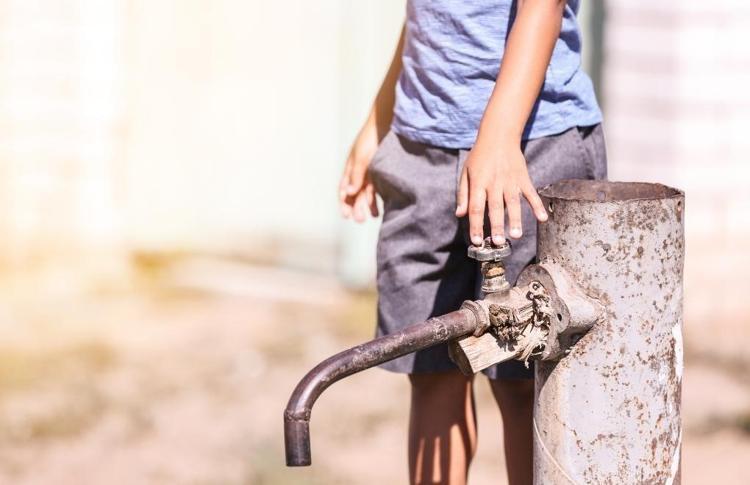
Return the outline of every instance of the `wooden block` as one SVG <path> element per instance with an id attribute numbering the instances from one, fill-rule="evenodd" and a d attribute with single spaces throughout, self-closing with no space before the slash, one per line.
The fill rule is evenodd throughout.
<path id="1" fill-rule="evenodd" d="M 515 358 L 519 352 L 515 342 L 506 342 L 498 340 L 492 333 L 486 333 L 479 337 L 469 336 L 453 342 L 449 348 L 451 358 L 457 365 L 462 372 L 467 375 L 471 375 L 495 364 Z"/>

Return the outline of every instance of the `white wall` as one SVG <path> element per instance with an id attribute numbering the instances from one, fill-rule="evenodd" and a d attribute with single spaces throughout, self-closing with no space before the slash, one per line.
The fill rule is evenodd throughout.
<path id="1" fill-rule="evenodd" d="M 404 0 L 324 0 L 320 1 L 204 0 L 0 0 L 0 194 L 0 265 L 22 269 L 31 265 L 126 265 L 129 251 L 218 252 L 333 271 L 342 254 L 345 275 L 370 281 L 374 224 L 362 231 L 341 223 L 336 202 L 336 184 L 349 144 L 361 124 L 392 53 L 403 16 Z"/>
<path id="2" fill-rule="evenodd" d="M 750 89 L 750 49 L 747 38 L 750 21 L 750 3 L 740 0 L 718 0 L 713 2 L 676 0 L 655 2 L 643 0 L 609 0 L 604 71 L 606 110 L 605 114 L 612 179 L 657 181 L 681 188 L 686 192 L 687 263 L 685 276 L 686 290 L 685 306 L 693 345 L 728 349 L 744 341 L 739 335 L 750 336 L 750 301 L 747 297 L 750 287 L 746 275 L 750 268 L 750 191 Z"/>
<path id="3" fill-rule="evenodd" d="M 90 266 L 120 270 L 123 256 L 121 243 L 123 226 L 116 201 L 117 133 L 121 123 L 121 60 L 118 55 L 121 30 L 119 2 L 90 0 L 72 2 L 5 0 L 0 3 L 0 53 L 0 199 L 0 266 L 4 272 L 22 274 L 41 266 L 65 266 L 78 257 L 75 263 L 79 269 Z"/>
<path id="4" fill-rule="evenodd" d="M 341 229 L 336 202 L 337 179 L 350 141 L 363 119 L 396 41 L 403 7 L 403 1 L 305 1 L 278 2 L 258 1 L 135 1 L 130 2 L 127 22 L 128 122 L 126 141 L 127 198 L 126 202 L 129 233 L 137 246 L 242 252 L 282 252 L 281 259 L 309 265 L 297 257 L 303 253 L 319 267 L 321 253 L 330 266 Z"/>

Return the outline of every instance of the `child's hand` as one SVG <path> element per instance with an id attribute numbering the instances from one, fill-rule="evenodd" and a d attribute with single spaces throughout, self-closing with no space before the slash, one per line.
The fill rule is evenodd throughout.
<path id="1" fill-rule="evenodd" d="M 339 188 L 340 207 L 343 218 L 352 218 L 359 223 L 364 222 L 367 218 L 368 211 L 373 218 L 379 215 L 374 189 L 367 172 L 370 162 L 378 146 L 379 142 L 376 129 L 371 129 L 366 125 L 357 137 L 351 149 L 345 165 Z"/>
<path id="2" fill-rule="evenodd" d="M 547 220 L 547 215 L 542 203 L 529 177 L 524 156 L 519 146 L 510 145 L 510 148 L 487 147 L 477 143 L 470 153 L 463 169 L 459 186 L 456 216 L 463 217 L 468 211 L 471 242 L 475 245 L 482 245 L 484 237 L 484 223 L 485 207 L 489 208 L 492 241 L 498 245 L 504 243 L 504 205 L 507 209 L 510 229 L 509 233 L 512 238 L 520 238 L 522 234 L 522 224 L 520 198 L 521 193 L 528 200 L 538 220 L 543 222 Z"/>

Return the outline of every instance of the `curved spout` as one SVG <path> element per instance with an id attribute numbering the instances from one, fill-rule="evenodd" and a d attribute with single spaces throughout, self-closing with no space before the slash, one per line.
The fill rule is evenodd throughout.
<path id="1" fill-rule="evenodd" d="M 378 338 L 337 354 L 325 360 L 315 367 L 302 379 L 293 392 L 284 413 L 284 426 L 286 457 L 287 466 L 307 466 L 311 464 L 311 454 L 309 430 L 309 422 L 313 404 L 326 388 L 338 380 L 395 358 L 473 333 L 478 323 L 476 315 L 470 309 L 463 309 L 408 326 L 399 332 Z"/>

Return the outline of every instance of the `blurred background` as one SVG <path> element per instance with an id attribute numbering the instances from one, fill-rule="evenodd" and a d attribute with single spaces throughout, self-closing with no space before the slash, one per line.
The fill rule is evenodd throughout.
<path id="1" fill-rule="evenodd" d="M 405 378 L 374 369 L 341 383 L 322 397 L 313 420 L 314 468 L 290 470 L 283 467 L 281 415 L 292 386 L 316 361 L 373 335 L 375 296 L 373 290 L 375 221 L 359 227 L 339 220 L 335 189 L 343 160 L 389 62 L 404 15 L 404 0 L 289 0 L 0 0 L 0 441 L 0 484 L 363 484 L 404 482 L 408 387 Z M 687 237 L 683 475 L 685 484 L 750 484 L 746 462 L 750 452 L 750 256 L 750 3 L 740 0 L 582 0 L 586 63 L 603 104 L 612 180 L 658 181 L 687 191 Z M 478 380 L 480 446 L 471 479 L 474 484 L 505 484 L 499 417 L 483 379 Z"/>

